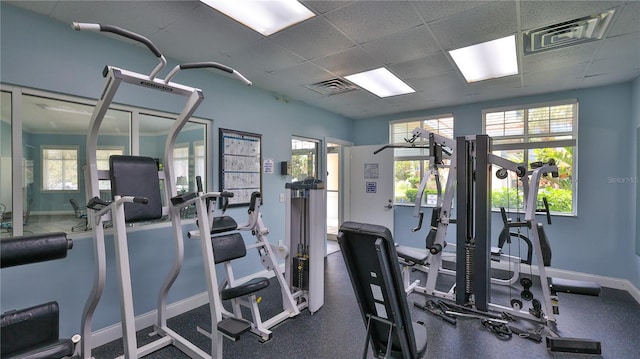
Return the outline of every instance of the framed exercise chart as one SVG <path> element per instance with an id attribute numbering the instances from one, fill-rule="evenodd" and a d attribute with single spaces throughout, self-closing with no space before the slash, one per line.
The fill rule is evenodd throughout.
<path id="1" fill-rule="evenodd" d="M 251 194 L 256 191 L 261 191 L 262 180 L 261 173 L 261 135 L 257 134 L 227 129 L 219 129 L 220 156 L 220 191 L 226 191 L 234 193 L 234 197 L 229 198 L 229 206 L 243 206 L 250 204 Z"/>

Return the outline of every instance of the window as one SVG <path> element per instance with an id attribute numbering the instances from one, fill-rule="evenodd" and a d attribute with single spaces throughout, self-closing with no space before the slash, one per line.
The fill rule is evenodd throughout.
<path id="1" fill-rule="evenodd" d="M 576 215 L 575 181 L 577 128 L 577 101 L 566 101 L 558 103 L 552 103 L 501 109 L 492 109 L 483 111 L 483 120 L 484 132 L 493 138 L 493 153 L 504 158 L 529 166 L 532 162 L 554 159 L 559 169 L 559 178 L 548 177 L 541 180 L 538 198 L 541 202 L 543 197 L 547 197 L 551 212 Z M 502 207 L 515 210 L 523 208 L 523 200 L 522 186 L 513 173 L 507 178 L 502 180 L 492 177 L 492 207 L 497 208 Z"/>
<path id="2" fill-rule="evenodd" d="M 428 139 L 421 138 L 415 142 L 417 148 L 394 148 L 394 197 L 396 203 L 414 203 L 417 197 L 418 188 L 424 176 L 429 175 L 429 161 L 425 159 L 428 155 Z M 390 122 L 390 143 L 397 145 L 408 144 L 405 140 L 412 137 L 412 131 L 419 127 L 448 138 L 453 138 L 454 117 L 450 114 L 423 118 Z M 426 186 L 422 204 L 432 206 L 436 204 L 437 191 L 435 179 L 431 178 Z M 448 173 L 448 167 L 440 171 L 443 192 Z M 447 159 L 444 162 L 447 167 L 451 162 Z"/>
<path id="3" fill-rule="evenodd" d="M 292 150 L 292 181 L 300 181 L 310 177 L 317 178 L 318 168 L 318 140 L 296 138 L 292 138 L 291 148 Z"/>
<path id="4" fill-rule="evenodd" d="M 176 180 L 176 189 L 178 193 L 183 193 L 189 190 L 189 144 L 179 144 L 173 149 L 174 169 Z"/>
<path id="5" fill-rule="evenodd" d="M 78 190 L 78 148 L 50 147 L 42 147 L 42 157 L 43 161 L 42 172 L 42 182 L 44 191 Z"/>
<path id="6" fill-rule="evenodd" d="M 98 170 L 109 170 L 109 158 L 113 155 L 124 155 L 124 148 L 120 147 L 107 148 L 103 147 L 96 150 L 96 165 Z M 99 180 L 98 182 L 99 190 L 101 191 L 110 191 L 111 185 L 109 180 Z M 100 195 L 106 200 L 109 200 L 111 195 L 110 192 L 108 194 L 106 193 Z"/>
<path id="7" fill-rule="evenodd" d="M 204 187 L 206 182 L 205 178 L 206 168 L 206 150 L 205 146 L 204 141 L 195 141 L 194 144 L 195 168 L 194 167 L 195 174 L 194 172 L 195 177 L 200 176 Z"/>
<path id="8" fill-rule="evenodd" d="M 120 147 L 116 148 L 100 148 L 96 150 L 96 165 L 98 170 L 109 170 L 109 158 L 113 155 L 124 155 L 124 149 Z"/>

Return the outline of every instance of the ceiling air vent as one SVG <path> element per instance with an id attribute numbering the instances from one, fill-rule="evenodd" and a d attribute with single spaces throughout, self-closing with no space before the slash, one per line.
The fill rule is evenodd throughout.
<path id="1" fill-rule="evenodd" d="M 340 78 L 331 79 L 308 85 L 306 87 L 314 91 L 327 96 L 353 91 L 358 89 L 357 86 L 347 81 Z"/>
<path id="2" fill-rule="evenodd" d="M 537 53 L 542 51 L 584 43 L 601 39 L 605 32 L 613 17 L 615 10 L 612 9 L 605 12 L 568 21 L 540 28 L 525 31 L 523 35 L 524 53 L 526 55 Z"/>

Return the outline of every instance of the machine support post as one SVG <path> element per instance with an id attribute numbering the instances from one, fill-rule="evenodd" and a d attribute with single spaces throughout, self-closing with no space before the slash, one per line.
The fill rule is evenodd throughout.
<path id="1" fill-rule="evenodd" d="M 475 136 L 461 136 L 457 138 L 458 155 L 456 156 L 457 170 L 457 207 L 458 211 L 457 222 L 459 230 L 457 231 L 456 272 L 456 304 L 463 305 L 473 302 L 478 310 L 487 311 L 490 298 L 490 199 L 491 173 L 488 155 L 490 151 L 490 138 L 486 135 Z"/>

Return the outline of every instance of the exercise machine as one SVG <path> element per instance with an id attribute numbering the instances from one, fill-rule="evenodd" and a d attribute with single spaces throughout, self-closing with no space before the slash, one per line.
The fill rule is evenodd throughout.
<path id="1" fill-rule="evenodd" d="M 287 319 L 298 315 L 303 307 L 299 302 L 301 292 L 292 292 L 278 264 L 278 257 L 285 258 L 288 254 L 288 246 L 271 244 L 267 237 L 269 231 L 262 220 L 261 205 L 262 197 L 260 192 L 254 192 L 251 196 L 247 222 L 239 224 L 232 217 L 224 215 L 229 197 L 234 197 L 232 192 L 203 192 L 201 183 L 198 178 L 198 194 L 196 198 L 196 210 L 198 218 L 199 229 L 188 233 L 189 238 L 199 238 L 201 243 L 209 291 L 213 297 L 210 303 L 215 309 L 217 320 L 212 322 L 211 330 L 197 328 L 200 333 L 209 336 L 216 330 L 234 341 L 239 339 L 240 335 L 249 330 L 260 338 L 261 343 L 272 339 L 272 328 Z M 266 271 L 272 274 L 280 288 L 282 299 L 282 311 L 263 321 L 260 313 L 258 292 L 271 284 L 267 277 L 255 277 L 245 281 L 235 278 L 231 261 L 245 257 L 248 249 L 256 249 Z M 225 273 L 223 282 L 217 283 L 216 264 L 223 264 Z M 253 244 L 245 244 L 242 232 L 249 232 L 256 238 Z M 222 215 L 215 216 L 216 201 L 222 201 Z M 252 319 L 244 319 L 241 307 L 249 308 Z M 223 300 L 230 301 L 232 309 L 228 311 L 223 304 Z"/>
<path id="2" fill-rule="evenodd" d="M 388 228 L 376 225 L 351 222 L 344 222 L 339 231 L 338 240 L 367 331 L 362 359 L 367 358 L 369 343 L 376 358 L 400 358 L 411 359 L 423 357 L 427 346 L 426 328 L 423 323 L 412 321 L 409 310 L 400 271 L 400 267 L 392 236 Z"/>
<path id="3" fill-rule="evenodd" d="M 89 224 L 93 230 L 95 271 L 93 285 L 83 311 L 81 328 L 83 339 L 80 352 L 84 359 L 91 359 L 91 325 L 94 313 L 102 295 L 106 278 L 106 256 L 104 222 L 111 220 L 113 227 L 117 278 L 120 297 L 121 317 L 125 359 L 142 357 L 169 345 L 173 345 L 192 358 L 222 358 L 222 335 L 218 334 L 212 337 L 210 353 L 206 353 L 167 326 L 167 296 L 182 267 L 184 252 L 183 232 L 179 209 L 194 203 L 196 199 L 177 196 L 173 159 L 173 150 L 177 136 L 204 98 L 202 90 L 173 82 L 173 78 L 180 70 L 210 68 L 226 72 L 247 84 L 251 83 L 234 69 L 214 62 L 189 63 L 175 66 L 163 80 L 157 77 L 166 64 L 166 60 L 157 47 L 146 37 L 115 26 L 99 24 L 73 23 L 72 27 L 79 31 L 107 32 L 139 42 L 149 49 L 157 58 L 160 63 L 147 75 L 107 65 L 103 72 L 106 83 L 92 115 L 87 136 L 85 173 L 87 197 L 92 199 L 87 203 Z M 109 171 L 98 171 L 96 159 L 97 142 L 100 126 L 117 91 L 122 83 L 186 97 L 185 106 L 170 130 L 165 145 L 163 169 L 161 170 L 154 159 L 148 157 L 128 156 L 111 156 Z M 157 319 L 154 330 L 161 338 L 139 348 L 137 346 L 134 309 L 126 230 L 128 223 L 158 219 L 167 215 L 171 218 L 175 251 L 173 265 L 158 294 Z M 100 200 L 99 180 L 111 180 L 113 201 L 107 202 Z M 216 322 L 218 317 L 215 305 L 210 305 L 211 322 Z M 217 294 L 208 292 L 211 304 Z M 164 182 L 164 193 L 161 193 L 160 181 Z"/>
<path id="4" fill-rule="evenodd" d="M 285 184 L 286 191 L 285 204 L 285 242 L 291 253 L 285 261 L 285 274 L 287 283 L 299 294 L 298 301 L 313 314 L 324 305 L 324 261 L 326 230 L 326 194 L 324 182 L 311 178 L 300 181 Z"/>
<path id="5" fill-rule="evenodd" d="M 80 335 L 75 335 L 71 338 L 59 339 L 59 306 L 55 300 L 47 303 L 35 305 L 28 308 L 8 311 L 2 314 L 0 321 L 1 325 L 0 357 L 8 359 L 29 358 L 35 359 L 44 358 L 70 358 L 78 355 L 77 345 L 80 341 Z M 0 241 L 0 262 L 2 268 L 24 265 L 65 258 L 68 252 L 73 246 L 72 240 L 66 237 L 66 233 L 60 232 L 7 238 Z"/>

